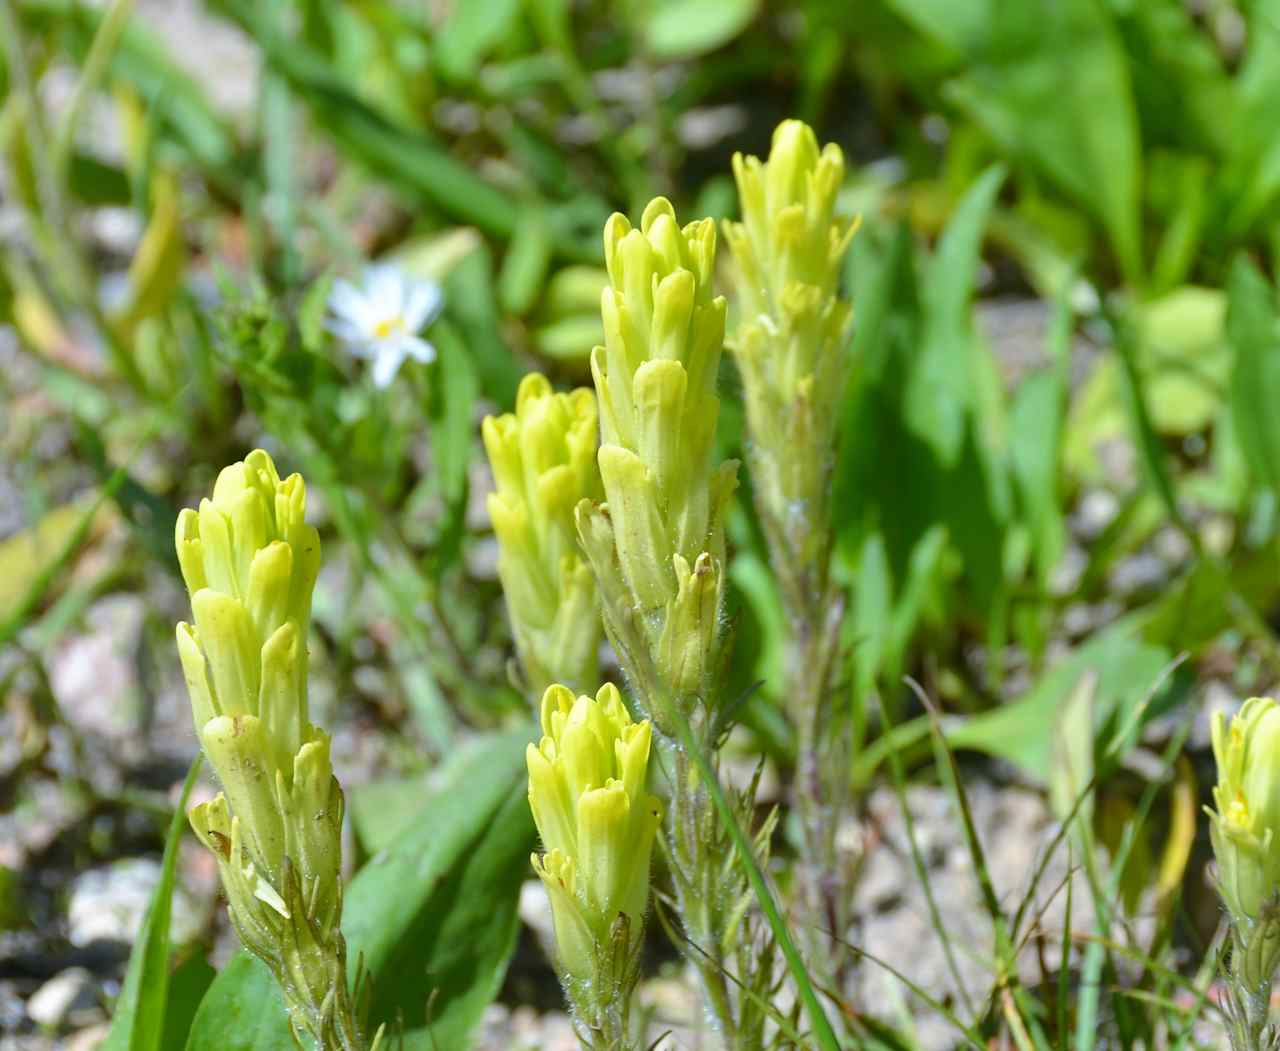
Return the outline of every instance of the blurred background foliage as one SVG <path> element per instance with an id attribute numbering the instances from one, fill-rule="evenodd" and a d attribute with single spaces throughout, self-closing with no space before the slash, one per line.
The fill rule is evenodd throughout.
<path id="1" fill-rule="evenodd" d="M 490 483 L 476 436 L 480 414 L 511 409 L 520 376 L 538 368 L 564 384 L 586 383 L 603 279 L 600 230 L 607 215 L 670 194 L 681 217 L 736 215 L 731 153 L 764 153 L 777 120 L 799 115 L 851 158 L 843 206 L 863 217 L 845 278 L 855 309 L 856 366 L 844 403 L 836 476 L 837 570 L 850 592 L 840 696 L 832 709 L 858 743 L 850 779 L 866 789 L 892 764 L 927 782 L 935 777 L 930 718 L 902 679 L 912 674 L 938 702 L 949 746 L 990 757 L 992 775 L 1048 788 L 1061 818 L 1090 783 L 1099 796 L 1072 834 L 1105 845 L 1131 905 L 1155 888 L 1161 923 L 1137 949 L 1150 957 L 1210 937 L 1214 918 L 1179 905 L 1184 876 L 1202 900 L 1195 812 L 1211 696 L 1264 692 L 1280 675 L 1280 300 L 1280 1 L 1268 0 L 524 0 L 415 4 L 378 0 L 218 0 L 197 4 L 0 0 L 0 326 L 3 464 L 0 469 L 0 675 L 7 719 L 0 811 L 29 811 L 43 778 L 76 788 L 62 859 L 74 867 L 128 852 L 129 813 L 151 814 L 140 839 L 154 848 L 194 739 L 176 715 L 164 759 L 125 747 L 109 761 L 59 701 L 55 663 L 106 596 L 141 596 L 137 689 L 109 699 L 126 734 L 150 733 L 178 679 L 169 629 L 182 610 L 170 535 L 175 512 L 209 489 L 216 471 L 259 442 L 307 478 L 328 549 L 315 612 L 321 712 L 385 731 L 372 761 L 348 740 L 356 836 L 370 855 L 421 812 L 429 770 L 496 749 L 527 708 L 508 678 L 509 639 L 482 497 Z M 429 332 L 440 357 L 379 390 L 334 346 L 323 321 L 330 282 L 376 258 L 443 285 L 446 311 Z M 731 518 L 735 687 L 749 732 L 730 745 L 788 766 L 795 742 L 779 706 L 781 610 L 746 493 Z M 515 936 L 513 903 L 494 927 L 487 984 L 458 992 L 463 1033 L 498 987 Z M 727 455 L 742 444 L 736 375 L 725 360 L 721 438 Z M 1160 965 L 1130 980 L 1156 1003 L 1172 996 L 1179 964 Z M 1107 1023 L 1140 1036 L 1165 1015 L 1137 999 Z M 460 844 L 483 836 L 491 809 L 455 816 Z M 1117 974 L 1111 951 L 1094 948 L 1079 975 Z M 0 864 L 15 872 L 44 854 L 15 848 Z M 457 880 L 466 852 L 443 850 L 440 871 Z"/>

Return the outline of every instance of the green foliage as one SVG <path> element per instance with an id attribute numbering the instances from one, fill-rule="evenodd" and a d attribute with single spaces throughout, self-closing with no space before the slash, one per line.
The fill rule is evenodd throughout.
<path id="1" fill-rule="evenodd" d="M 371 985 L 370 1018 L 376 1023 L 403 1024 L 406 1048 L 467 1048 L 469 1034 L 500 985 L 515 944 L 517 896 L 533 841 L 532 820 L 524 797 L 523 748 L 533 731 L 521 728 L 472 747 L 449 767 L 432 791 L 414 799 L 413 825 L 397 831 L 391 844 L 370 859 L 349 886 L 343 906 L 343 927 L 354 977 L 361 965 Z M 273 1051 L 293 1046 L 279 991 L 268 969 L 243 952 L 213 982 L 194 1021 L 188 1051 L 207 1051 L 224 1046 L 239 1051 Z"/>
<path id="2" fill-rule="evenodd" d="M 479 418 L 513 409 L 521 377 L 542 370 L 559 390 L 590 383 L 590 348 L 603 342 L 601 226 L 615 207 L 636 220 L 652 196 L 669 195 L 682 219 L 735 217 L 730 152 L 762 152 L 777 118 L 804 116 L 849 159 L 837 211 L 862 215 L 839 292 L 853 303 L 852 369 L 838 392 L 830 580 L 843 604 L 823 725 L 852 787 L 944 785 L 976 874 L 990 865 L 968 810 L 965 777 L 1016 778 L 1046 793 L 1093 900 L 1070 897 L 1061 953 L 1039 985 L 1020 984 L 1016 945 L 1040 935 L 1036 902 L 983 895 L 1004 986 L 985 1004 L 901 977 L 905 1003 L 928 1002 L 964 1042 L 1029 1047 L 1192 1047 L 1214 970 L 1194 963 L 1216 915 L 1198 902 L 1205 843 L 1195 835 L 1208 749 L 1180 737 L 1208 692 L 1265 692 L 1280 678 L 1280 296 L 1280 0 L 995 0 L 499 2 L 438 4 L 218 1 L 207 16 L 233 28 L 263 71 L 260 93 L 234 113 L 155 24 L 114 5 L 25 0 L 0 6 L 0 147 L 8 196 L 0 265 L 0 337 L 16 332 L 21 354 L 0 381 L 6 536 L 0 539 L 0 625 L 5 713 L 56 707 L 59 650 L 99 596 L 128 592 L 163 620 L 174 513 L 256 443 L 307 476 L 330 565 L 323 576 L 310 643 L 336 725 L 377 725 L 389 755 L 386 777 L 348 793 L 361 859 L 345 891 L 350 966 L 362 957 L 372 1021 L 402 1024 L 407 1049 L 465 1048 L 486 1005 L 500 994 L 519 928 L 515 904 L 533 843 L 519 755 L 528 705 L 506 667 L 514 649 L 492 556 Z M 777 945 L 805 947 L 782 918 L 801 878 L 789 789 L 801 747 L 787 706 L 789 621 L 753 500 L 740 373 L 727 360 L 713 389 L 721 404 L 713 462 L 742 458 L 742 487 L 726 509 L 724 637 L 735 645 L 722 707 L 710 729 L 724 770 L 766 753 L 784 781 L 784 817 L 766 867 L 747 814 L 730 807 L 722 844 L 740 851 Z M 202 948 L 177 958 L 166 934 L 179 832 L 169 832 L 159 888 L 129 965 L 107 1048 L 292 1049 L 277 987 L 259 963 L 239 954 L 214 978 Z M 441 284 L 446 308 L 425 335 L 438 354 L 378 389 L 327 327 L 330 291 L 374 261 Z M 915 1048 L 909 1024 L 875 1005 L 822 1000 L 824 977 L 788 960 L 809 1014 L 774 1018 L 784 1039 L 830 1016 L 870 1047 Z M 137 664 L 176 676 L 171 640 L 148 622 Z M 993 316 L 1009 305 L 1033 310 L 1036 324 L 1010 336 Z M 93 813 L 124 805 L 84 778 Z M 933 909 L 940 939 L 962 949 L 943 909 Z M 780 961 L 746 993 L 768 1001 Z M 930 879 L 927 851 L 911 841 L 919 878 Z M 39 764 L 23 750 L 14 792 Z M 919 680 L 938 718 L 902 680 Z M 733 291 L 717 270 L 708 292 Z"/>

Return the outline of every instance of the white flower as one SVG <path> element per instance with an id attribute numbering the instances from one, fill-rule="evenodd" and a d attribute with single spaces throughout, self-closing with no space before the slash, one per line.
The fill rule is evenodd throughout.
<path id="1" fill-rule="evenodd" d="M 418 334 L 439 315 L 443 305 L 443 292 L 434 283 L 412 279 L 396 266 L 378 265 L 367 268 L 360 288 L 343 279 L 335 282 L 328 304 L 332 314 L 328 327 L 354 356 L 371 359 L 374 384 L 380 387 L 388 385 L 407 356 L 424 363 L 435 360 L 436 349 Z"/>

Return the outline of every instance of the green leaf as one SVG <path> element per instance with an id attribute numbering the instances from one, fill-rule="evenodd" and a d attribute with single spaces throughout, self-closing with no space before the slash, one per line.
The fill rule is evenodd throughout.
<path id="1" fill-rule="evenodd" d="M 168 1001 L 166 1007 L 164 1033 L 160 1046 L 165 1049 L 178 1049 L 186 1046 L 195 1015 L 217 973 L 207 960 L 204 951 L 200 949 L 189 954 L 170 976 Z"/>
<path id="2" fill-rule="evenodd" d="M 465 81 L 473 77 L 480 62 L 506 35 L 520 11 L 521 3 L 517 0 L 488 0 L 484 3 L 457 3 L 435 37 L 435 53 L 442 73 L 454 81 Z"/>
<path id="3" fill-rule="evenodd" d="M 406 941 L 412 941 L 412 962 L 421 960 L 416 971 L 410 965 L 401 970 L 389 960 L 374 994 L 378 1001 L 399 1005 L 419 1003 L 424 988 L 431 990 L 423 1026 L 406 1032 L 405 1051 L 465 1051 L 472 1046 L 470 1036 L 486 1008 L 499 993 L 519 932 L 518 900 L 520 887 L 528 872 L 528 858 L 536 840 L 523 776 L 517 779 L 478 842 L 438 886 Z M 406 1023 L 412 1025 L 418 1018 L 405 1008 Z M 404 979 L 400 991 L 391 986 L 396 976 Z"/>
<path id="4" fill-rule="evenodd" d="M 959 459 L 964 441 L 965 415 L 977 408 L 977 373 L 981 365 L 973 334 L 971 309 L 985 228 L 1005 173 L 1000 166 L 989 168 L 965 195 L 947 225 L 928 268 L 928 275 L 923 287 L 924 345 L 905 396 L 907 420 L 912 429 L 931 445 L 943 466 L 954 466 Z"/>
<path id="5" fill-rule="evenodd" d="M 298 1051 L 290 1032 L 283 996 L 268 968 L 260 960 L 241 951 L 228 963 L 209 987 L 193 1019 L 186 1051 Z"/>
<path id="6" fill-rule="evenodd" d="M 518 890 L 527 873 L 534 832 L 526 796 L 524 749 L 535 730 L 523 726 L 478 742 L 422 802 L 416 822 L 358 872 L 344 896 L 343 925 L 352 972 L 360 958 L 373 980 L 372 1025 L 404 1019 L 407 1046 L 428 1051 L 465 1051 L 470 1031 L 499 988 L 516 939 Z M 242 952 L 212 985 L 198 1013 L 188 1051 L 293 1051 L 283 1004 L 268 969 Z"/>
<path id="7" fill-rule="evenodd" d="M 1096 730 L 1103 721 L 1127 723 L 1127 713 L 1142 703 L 1171 660 L 1166 649 L 1148 644 L 1135 637 L 1133 622 L 1123 621 L 1111 627 L 1052 668 L 1027 694 L 1015 701 L 979 715 L 964 718 L 946 728 L 946 737 L 951 748 L 978 750 L 1013 762 L 1030 778 L 1041 783 L 1051 768 L 1055 736 L 1055 716 L 1086 672 L 1097 673 L 1097 684 L 1092 698 Z"/>
<path id="8" fill-rule="evenodd" d="M 532 308 L 545 282 L 552 252 L 548 219 L 545 209 L 533 202 L 526 211 L 524 219 L 517 227 L 503 262 L 498 281 L 499 301 L 503 311 L 508 314 L 522 316 Z"/>
<path id="9" fill-rule="evenodd" d="M 1222 196 L 1228 207 L 1226 225 L 1228 232 L 1238 235 L 1249 230 L 1280 193 L 1280 137 L 1277 133 L 1275 101 L 1280 92 L 1280 0 L 1255 0 L 1244 6 L 1248 20 L 1246 52 L 1235 81 L 1239 98 L 1238 121 L 1230 137 L 1231 157 L 1222 176 Z"/>
<path id="10" fill-rule="evenodd" d="M 896 11 L 928 34 L 942 34 L 942 42 L 965 57 L 967 71 L 947 86 L 947 95 L 985 129 L 1010 158 L 1048 178 L 1103 224 L 1127 281 L 1139 285 L 1142 274 L 1140 223 L 1141 154 L 1137 116 L 1125 57 L 1117 33 L 1101 0 L 992 0 L 980 5 L 934 0 L 918 5 L 912 0 L 891 0 Z"/>
<path id="11" fill-rule="evenodd" d="M 645 28 L 648 48 L 656 58 L 663 60 L 698 57 L 727 44 L 742 32 L 755 17 L 760 7 L 760 0 L 660 0 L 649 15 Z"/>
<path id="12" fill-rule="evenodd" d="M 198 756 L 189 771 L 170 825 L 162 861 L 161 873 L 139 935 L 132 952 L 109 1032 L 102 1046 L 103 1051 L 168 1051 L 163 1042 L 166 1027 L 166 1008 L 169 991 L 169 932 L 178 848 L 186 822 L 186 803 L 198 774 L 201 763 Z"/>
<path id="13" fill-rule="evenodd" d="M 1280 379 L 1280 335 L 1275 292 L 1247 257 L 1242 257 L 1233 264 L 1228 288 L 1227 337 L 1235 352 L 1234 366 L 1230 379 L 1230 402 L 1234 432 L 1252 475 L 1280 496 Z"/>
<path id="14" fill-rule="evenodd" d="M 431 553 L 434 570 L 438 575 L 460 557 L 469 487 L 469 468 L 474 448 L 474 425 L 473 410 L 479 391 L 479 383 L 470 354 L 455 328 L 445 321 L 434 326 L 432 334 L 440 359 L 432 369 L 432 387 L 427 410 L 432 425 L 431 447 L 435 468 L 435 481 L 447 511 Z"/>
<path id="15" fill-rule="evenodd" d="M 482 245 L 461 258 L 450 271 L 445 282 L 447 316 L 457 324 L 480 378 L 484 395 L 494 401 L 501 412 L 514 408 L 515 396 L 524 368 L 516 359 L 501 331 L 492 276 L 492 257 L 487 247 Z"/>

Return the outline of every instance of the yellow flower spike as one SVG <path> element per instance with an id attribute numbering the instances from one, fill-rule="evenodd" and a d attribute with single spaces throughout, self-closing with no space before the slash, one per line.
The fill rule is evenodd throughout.
<path id="1" fill-rule="evenodd" d="M 606 504 L 579 504 L 578 533 L 602 591 L 602 610 L 613 641 L 633 674 L 641 662 L 682 697 L 697 696 L 710 700 L 705 671 L 715 665 L 719 638 L 716 615 L 704 619 L 711 632 L 663 642 L 693 619 L 682 612 L 681 579 L 698 560 L 719 578 L 724 561 L 723 508 L 736 480 L 736 462 L 715 465 L 713 450 L 719 403 L 715 391 L 724 338 L 725 300 L 712 292 L 716 230 L 709 219 L 679 226 L 669 200 L 657 198 L 645 209 L 638 229 L 617 213 L 605 224 L 604 247 L 610 282 L 600 298 L 605 344 L 593 350 L 591 364 L 599 401 L 602 442 L 598 457 Z M 709 591 L 718 598 L 722 590 L 718 582 Z M 694 660 L 686 657 L 690 647 L 698 651 Z"/>
<path id="2" fill-rule="evenodd" d="M 593 392 L 582 388 L 567 394 L 555 393 L 546 377 L 531 373 L 520 383 L 515 412 L 483 420 L 482 435 L 495 478 L 496 491 L 489 496 L 488 509 L 500 549 L 499 570 L 520 658 L 529 684 L 540 691 L 557 678 L 582 686 L 596 678 L 601 630 L 593 580 L 578 548 L 574 523 L 575 506 L 583 499 L 599 499 L 601 486 L 595 458 L 597 442 L 597 410 Z"/>
<path id="3" fill-rule="evenodd" d="M 297 474 L 282 481 L 269 455 L 259 450 L 220 472 L 211 498 L 177 516 L 175 542 L 184 580 L 191 595 L 194 624 L 177 625 L 177 643 L 199 739 L 224 790 L 210 802 L 193 808 L 188 817 L 198 837 L 215 856 L 233 921 L 245 947 L 268 965 L 282 986 L 293 1023 L 324 1047 L 364 1047 L 346 985 L 345 944 L 340 931 L 342 791 L 332 771 L 329 735 L 310 723 L 307 699 L 307 640 L 313 591 L 321 559 L 318 532 L 305 522 L 305 484 Z"/>
<path id="4" fill-rule="evenodd" d="M 848 350 L 851 307 L 838 294 L 840 271 L 857 223 L 835 219 L 836 198 L 844 177 L 844 158 L 836 144 L 819 147 L 812 128 L 790 119 L 777 126 L 767 162 L 737 154 L 732 163 L 742 209 L 742 221 L 723 224 L 733 259 L 740 320 L 731 345 L 742 379 L 751 443 L 751 467 L 759 505 L 774 547 L 789 552 L 793 564 L 806 568 L 829 558 L 828 504 L 837 410 L 849 368 Z"/>
<path id="5" fill-rule="evenodd" d="M 1218 713 L 1213 724 L 1213 744 L 1219 779 L 1214 791 L 1215 811 L 1211 810 L 1211 837 L 1218 864 L 1219 887 L 1228 909 L 1237 922 L 1247 924 L 1257 919 L 1280 888 L 1280 705 L 1268 698 L 1251 698 L 1228 723 L 1223 713 Z"/>
<path id="6" fill-rule="evenodd" d="M 527 749 L 530 806 L 547 854 L 533 864 L 547 888 L 552 906 L 562 967 L 571 978 L 589 983 L 607 971 L 614 974 L 617 961 L 608 959 L 619 915 L 626 916 L 627 953 L 633 955 L 638 950 L 647 903 L 650 855 L 660 816 L 658 800 L 645 791 L 651 734 L 649 722 L 633 723 L 615 686 L 606 683 L 594 697 L 574 697 L 567 688 L 553 684 L 543 696 L 541 711 L 544 738 Z"/>

